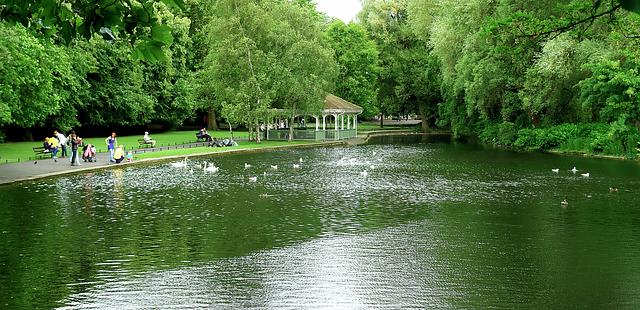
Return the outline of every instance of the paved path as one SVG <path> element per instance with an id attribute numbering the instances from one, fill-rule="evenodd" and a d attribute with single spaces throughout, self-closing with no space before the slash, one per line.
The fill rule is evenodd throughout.
<path id="1" fill-rule="evenodd" d="M 96 168 L 123 164 L 109 163 L 109 152 L 96 153 L 97 162 L 84 162 L 81 158 L 81 154 L 79 161 L 81 166 L 70 166 L 70 157 L 62 158 L 58 158 L 57 162 L 50 158 L 29 161 L 17 163 L 3 164 L 0 165 L 0 184 L 3 184 L 55 175 L 77 171 L 91 170 Z M 150 148 L 133 150 L 134 153 L 150 152 L 154 151 L 185 147 L 203 146 L 203 143 L 198 143 L 158 148 Z"/>

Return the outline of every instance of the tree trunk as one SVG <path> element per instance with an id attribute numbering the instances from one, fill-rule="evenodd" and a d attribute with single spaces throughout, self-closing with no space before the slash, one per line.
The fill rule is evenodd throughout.
<path id="1" fill-rule="evenodd" d="M 384 114 L 382 113 L 380 113 L 380 128 L 383 128 L 384 126 L 383 122 L 384 118 Z"/>
<path id="2" fill-rule="evenodd" d="M 213 107 L 209 107 L 208 112 L 208 122 L 207 126 L 209 130 L 216 131 L 220 130 L 219 129 L 216 118 L 216 113 L 214 108 Z"/>
<path id="3" fill-rule="evenodd" d="M 247 127 L 248 127 L 249 131 L 249 141 L 253 141 L 253 128 L 251 124 L 249 123 Z"/>
<path id="4" fill-rule="evenodd" d="M 296 107 L 294 103 L 292 111 L 294 111 L 292 114 L 290 123 L 289 124 L 289 134 L 288 141 L 292 141 L 293 139 L 293 126 L 295 118 L 295 113 Z"/>
<path id="5" fill-rule="evenodd" d="M 233 136 L 232 125 L 231 126 L 230 122 L 228 122 L 230 134 L 231 135 L 231 139 L 234 140 Z"/>
<path id="6" fill-rule="evenodd" d="M 429 130 L 429 125 L 426 113 L 422 113 L 421 115 L 422 123 L 421 121 L 422 127 L 422 129 L 424 133 L 427 133 Z"/>
<path id="7" fill-rule="evenodd" d="M 260 130 L 260 126 L 258 121 L 256 124 L 255 132 L 256 130 L 256 143 L 261 143 Z"/>

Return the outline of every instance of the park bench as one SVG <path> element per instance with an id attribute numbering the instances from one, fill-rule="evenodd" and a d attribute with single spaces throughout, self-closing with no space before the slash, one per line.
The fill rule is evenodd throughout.
<path id="1" fill-rule="evenodd" d="M 36 159 L 41 158 L 43 158 L 49 156 L 50 152 L 46 150 L 43 146 L 38 146 L 40 147 L 33 147 L 33 151 Z"/>
<path id="2" fill-rule="evenodd" d="M 139 148 L 145 148 L 151 146 L 153 143 L 149 141 L 145 141 L 144 139 L 137 139 L 139 146 Z"/>

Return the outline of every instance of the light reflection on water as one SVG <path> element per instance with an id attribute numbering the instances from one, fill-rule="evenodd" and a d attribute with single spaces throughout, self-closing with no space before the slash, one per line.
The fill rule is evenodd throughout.
<path id="1" fill-rule="evenodd" d="M 640 287 L 640 274 L 635 270 L 640 260 L 640 213 L 637 208 L 639 178 L 636 163 L 484 150 L 475 146 L 444 143 L 401 143 L 296 150 L 190 159 L 187 168 L 173 168 L 167 163 L 102 171 L 50 179 L 0 189 L 0 198 L 7 198 L 8 206 L 0 208 L 0 245 L 11 250 L 0 253 L 0 283 L 7 293 L 0 293 L 0 304 L 28 308 L 35 306 L 77 309 L 100 308 L 408 308 L 449 308 L 520 307 L 524 304 L 541 307 L 594 306 L 640 306 L 636 292 Z M 591 179 L 567 171 L 573 165 L 592 172 Z M 218 173 L 204 173 L 202 166 L 206 160 L 221 168 Z M 567 209 L 559 205 L 564 196 L 571 202 Z M 30 299 L 13 299 L 24 294 L 37 296 Z M 620 187 L 619 193 L 609 193 L 609 186 Z M 552 173 L 550 168 L 563 168 L 559 174 Z M 300 169 L 292 168 L 303 157 Z"/>

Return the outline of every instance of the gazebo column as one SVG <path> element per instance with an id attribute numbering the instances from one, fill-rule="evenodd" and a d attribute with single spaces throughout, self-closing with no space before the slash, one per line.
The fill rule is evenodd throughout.
<path id="1" fill-rule="evenodd" d="M 336 132 L 338 129 L 338 116 L 337 114 L 333 114 L 335 122 L 333 123 L 335 123 L 334 125 Z"/>
<path id="2" fill-rule="evenodd" d="M 326 116 L 328 116 L 323 114 L 322 117 L 322 129 L 323 131 L 326 130 Z"/>
<path id="3" fill-rule="evenodd" d="M 353 125 L 356 132 L 356 137 L 357 135 L 357 115 L 358 114 L 354 115 L 354 125 Z"/>
<path id="4" fill-rule="evenodd" d="M 316 127 L 315 130 L 318 131 L 319 129 L 319 117 L 314 115 Z"/>
<path id="5" fill-rule="evenodd" d="M 342 114 L 340 115 L 341 123 L 341 130 L 344 130 L 344 114 Z"/>
<path id="6" fill-rule="evenodd" d="M 347 129 L 349 130 L 351 127 L 351 119 L 350 115 L 347 115 Z"/>

